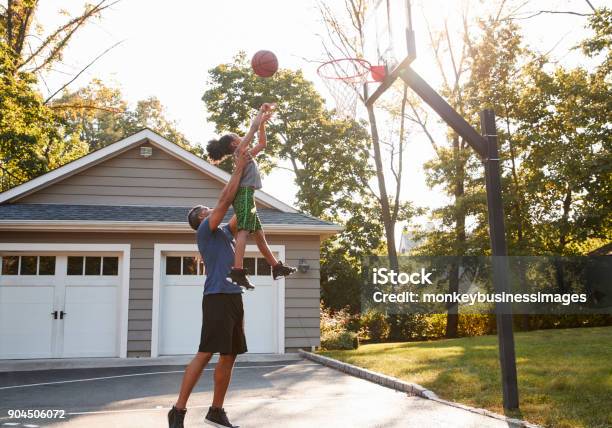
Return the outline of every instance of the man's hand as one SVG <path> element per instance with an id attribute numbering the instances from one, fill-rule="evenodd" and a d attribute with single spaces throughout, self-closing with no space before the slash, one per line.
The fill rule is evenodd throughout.
<path id="1" fill-rule="evenodd" d="M 252 158 L 248 150 L 248 147 L 244 147 L 244 149 L 240 151 L 235 163 L 235 169 L 239 171 L 242 171 L 246 165 Z"/>

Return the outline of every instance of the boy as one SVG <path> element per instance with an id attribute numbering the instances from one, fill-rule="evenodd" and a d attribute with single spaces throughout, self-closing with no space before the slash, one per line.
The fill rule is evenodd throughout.
<path id="1" fill-rule="evenodd" d="M 253 233 L 259 250 L 273 269 L 273 278 L 276 279 L 281 276 L 288 276 L 296 271 L 295 267 L 286 266 L 275 258 L 269 248 L 256 209 L 254 197 L 254 192 L 262 187 L 261 179 L 257 164 L 253 158 L 266 147 L 267 143 L 265 128 L 266 123 L 273 114 L 274 104 L 265 103 L 261 107 L 257 117 L 248 133 L 242 138 L 235 134 L 226 134 L 218 140 L 212 140 L 208 142 L 207 147 L 208 156 L 213 161 L 218 163 L 231 154 L 238 156 L 242 153 L 248 152 L 252 158 L 247 164 L 243 170 L 238 191 L 233 202 L 233 206 L 237 221 L 238 232 L 236 237 L 235 256 L 234 265 L 230 272 L 231 281 L 248 289 L 254 289 L 247 276 L 248 272 L 243 268 L 243 261 L 248 233 Z M 256 127 L 258 127 L 258 144 L 249 150 L 250 143 L 254 136 Z"/>

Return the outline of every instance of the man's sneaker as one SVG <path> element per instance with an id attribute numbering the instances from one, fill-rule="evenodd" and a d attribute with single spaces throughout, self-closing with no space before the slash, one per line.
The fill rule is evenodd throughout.
<path id="1" fill-rule="evenodd" d="M 184 428 L 184 420 L 186 413 L 187 409 L 179 410 L 174 405 L 170 411 L 169 410 L 168 416 L 169 428 Z"/>
<path id="2" fill-rule="evenodd" d="M 238 285 L 246 288 L 247 290 L 256 288 L 250 283 L 247 274 L 247 270 L 245 269 L 232 268 L 230 272 L 230 280 L 234 283 Z"/>
<path id="3" fill-rule="evenodd" d="M 273 268 L 272 270 L 273 274 L 273 279 L 275 280 L 279 277 L 284 276 L 288 276 L 295 272 L 296 272 L 297 269 L 293 267 L 289 266 L 285 266 L 280 260 Z"/>
<path id="4" fill-rule="evenodd" d="M 235 426 L 230 423 L 226 414 L 223 408 L 216 408 L 211 406 L 205 418 L 204 422 L 209 425 L 220 428 L 227 428 L 225 427 L 234 428 L 240 428 L 237 426 Z"/>

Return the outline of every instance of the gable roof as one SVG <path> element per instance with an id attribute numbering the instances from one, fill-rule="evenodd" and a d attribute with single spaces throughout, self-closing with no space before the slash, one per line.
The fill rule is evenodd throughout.
<path id="1" fill-rule="evenodd" d="M 121 140 L 86 155 L 29 181 L 15 187 L 0 194 L 0 204 L 17 200 L 100 163 L 143 143 L 147 142 L 186 163 L 210 177 L 225 184 L 230 180 L 230 174 L 166 139 L 150 129 L 144 129 Z M 296 209 L 264 192 L 258 189 L 255 193 L 256 200 L 287 213 L 299 213 Z"/>

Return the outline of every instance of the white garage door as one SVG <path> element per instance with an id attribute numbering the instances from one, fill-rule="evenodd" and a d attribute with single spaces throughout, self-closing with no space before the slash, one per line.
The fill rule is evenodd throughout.
<path id="1" fill-rule="evenodd" d="M 0 277 L 0 358 L 51 358 L 74 357 L 106 357 L 119 356 L 119 339 L 120 273 L 121 268 L 120 255 L 111 253 L 37 254 L 2 253 Z"/>
<path id="2" fill-rule="evenodd" d="M 202 318 L 201 303 L 205 277 L 204 266 L 195 252 L 164 252 L 161 258 L 159 305 L 160 309 L 159 340 L 159 355 L 170 355 L 193 354 L 198 350 Z M 259 253 L 247 251 L 244 266 L 251 272 L 256 272 L 250 278 L 256 289 L 242 294 L 245 313 L 245 330 L 249 353 L 279 353 L 279 306 L 282 295 L 279 290 L 281 283 L 272 279 L 270 267 Z"/>

